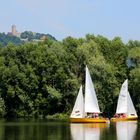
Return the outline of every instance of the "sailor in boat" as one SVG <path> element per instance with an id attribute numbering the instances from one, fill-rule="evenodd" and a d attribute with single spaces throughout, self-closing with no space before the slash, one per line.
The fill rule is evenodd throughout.
<path id="1" fill-rule="evenodd" d="M 99 116 L 99 114 L 97 113 L 87 113 L 87 118 L 98 118 Z"/>
<path id="2" fill-rule="evenodd" d="M 99 114 L 97 113 L 93 113 L 94 115 L 93 116 L 94 118 L 98 118 L 99 116 Z"/>
<path id="3" fill-rule="evenodd" d="M 118 118 L 120 116 L 116 113 L 114 116 L 114 118 Z"/>
<path id="4" fill-rule="evenodd" d="M 126 118 L 126 114 L 124 113 L 117 114 L 117 112 L 114 116 L 114 118 Z"/>
<path id="5" fill-rule="evenodd" d="M 87 118 L 92 118 L 92 113 L 87 113 L 87 117 L 86 115 Z"/>
<path id="6" fill-rule="evenodd" d="M 123 118 L 126 118 L 126 114 L 124 112 L 122 115 Z"/>

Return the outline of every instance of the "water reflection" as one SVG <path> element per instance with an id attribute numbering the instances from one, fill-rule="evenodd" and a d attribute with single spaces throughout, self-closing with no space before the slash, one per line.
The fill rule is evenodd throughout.
<path id="1" fill-rule="evenodd" d="M 71 123 L 70 125 L 72 140 L 99 140 L 100 138 L 100 136 L 103 130 L 107 128 L 108 124 L 104 123 L 97 123 L 83 124 Z"/>
<path id="2" fill-rule="evenodd" d="M 117 136 L 117 140 L 134 140 L 136 136 L 137 125 L 137 121 L 129 121 L 127 122 L 116 122 L 116 126 Z"/>
<path id="3" fill-rule="evenodd" d="M 35 120 L 27 121 L 23 120 L 21 120 L 16 121 L 0 121 L 0 140 L 140 140 L 140 123 L 134 122 L 119 122 L 107 124 L 105 123 L 98 123 L 82 124 L 56 121 L 48 121 L 44 120 L 34 121 Z"/>
<path id="4" fill-rule="evenodd" d="M 56 122 L 43 120 L 41 121 L 14 121 L 10 122 L 6 121 L 0 121 L 0 140 L 61 140 L 65 139 L 68 140 L 70 139 L 69 135 L 69 125 L 66 123 L 60 122 Z"/>

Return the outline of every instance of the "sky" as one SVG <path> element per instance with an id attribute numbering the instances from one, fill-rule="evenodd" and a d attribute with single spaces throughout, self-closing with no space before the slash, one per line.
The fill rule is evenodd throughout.
<path id="1" fill-rule="evenodd" d="M 108 39 L 112 39 L 117 36 L 121 37 L 124 42 L 126 42 L 131 39 L 134 40 L 140 40 L 140 0 L 2 0 L 0 6 L 0 32 L 4 32 L 6 33 L 11 31 L 11 25 L 16 25 L 18 32 L 29 31 L 37 32 L 42 33 L 48 33 L 54 36 L 58 40 L 62 40 L 68 36 L 77 37 L 75 38 L 83 37 L 87 34 L 101 35 L 107 37 Z"/>

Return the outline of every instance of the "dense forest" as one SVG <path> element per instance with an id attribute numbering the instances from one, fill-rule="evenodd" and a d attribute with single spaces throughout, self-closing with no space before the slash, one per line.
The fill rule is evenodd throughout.
<path id="1" fill-rule="evenodd" d="M 107 117 L 111 117 L 115 113 L 118 96 L 121 86 L 125 79 L 129 79 L 129 91 L 137 111 L 140 115 L 140 96 L 139 92 L 140 82 L 140 42 L 131 40 L 124 44 L 119 36 L 111 40 L 99 35 L 97 36 L 88 34 L 83 38 L 78 38 L 68 37 L 61 41 L 50 40 L 48 39 L 43 42 L 22 44 L 17 46 L 10 44 L 8 46 L 0 48 L 0 113 L 1 117 L 37 117 L 41 116 L 44 117 L 58 113 L 70 114 L 78 91 L 81 84 L 84 85 L 85 75 L 85 66 L 88 66 L 95 88 L 101 110 Z"/>

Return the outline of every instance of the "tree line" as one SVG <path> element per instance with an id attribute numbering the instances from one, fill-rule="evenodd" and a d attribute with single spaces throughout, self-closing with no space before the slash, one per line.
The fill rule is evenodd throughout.
<path id="1" fill-rule="evenodd" d="M 4 47 L 11 43 L 15 45 L 20 45 L 25 43 L 24 39 L 25 40 L 27 41 L 25 42 L 31 42 L 35 40 L 40 40 L 45 39 L 43 40 L 47 39 L 56 41 L 55 37 L 53 37 L 53 36 L 49 34 L 37 33 L 30 31 L 25 31 L 21 33 L 20 37 L 12 36 L 14 35 L 7 33 L 9 34 L 4 33 L 0 33 L 0 47 Z"/>
<path id="2" fill-rule="evenodd" d="M 11 43 L 15 45 L 18 45 L 23 43 L 20 39 L 19 37 L 18 39 L 18 37 L 7 34 L 3 33 L 0 33 L 0 47 L 3 47 L 8 45 L 8 43 Z"/>
<path id="3" fill-rule="evenodd" d="M 27 39 L 28 41 L 32 41 L 36 39 L 37 40 L 39 40 L 43 38 L 43 37 L 51 40 L 55 40 L 56 41 L 55 37 L 51 36 L 53 35 L 48 34 L 38 33 L 30 31 L 25 31 L 21 33 L 20 38 L 23 39 Z"/>
<path id="4" fill-rule="evenodd" d="M 88 66 L 95 88 L 101 110 L 107 117 L 111 117 L 115 113 L 119 92 L 122 84 L 126 78 L 129 80 L 129 90 L 138 114 L 140 113 L 140 96 L 139 92 L 140 82 L 140 42 L 131 40 L 124 44 L 119 36 L 114 38 L 115 39 L 110 40 L 100 35 L 96 36 L 88 34 L 83 38 L 78 38 L 68 37 L 60 41 L 50 40 L 48 39 L 43 42 L 22 44 L 17 46 L 10 44 L 8 46 L 0 48 L 0 113 L 1 117 L 37 117 L 41 116 L 44 117 L 58 113 L 70 114 L 76 98 L 77 93 L 81 84 L 84 85 L 85 75 L 85 65 Z"/>

